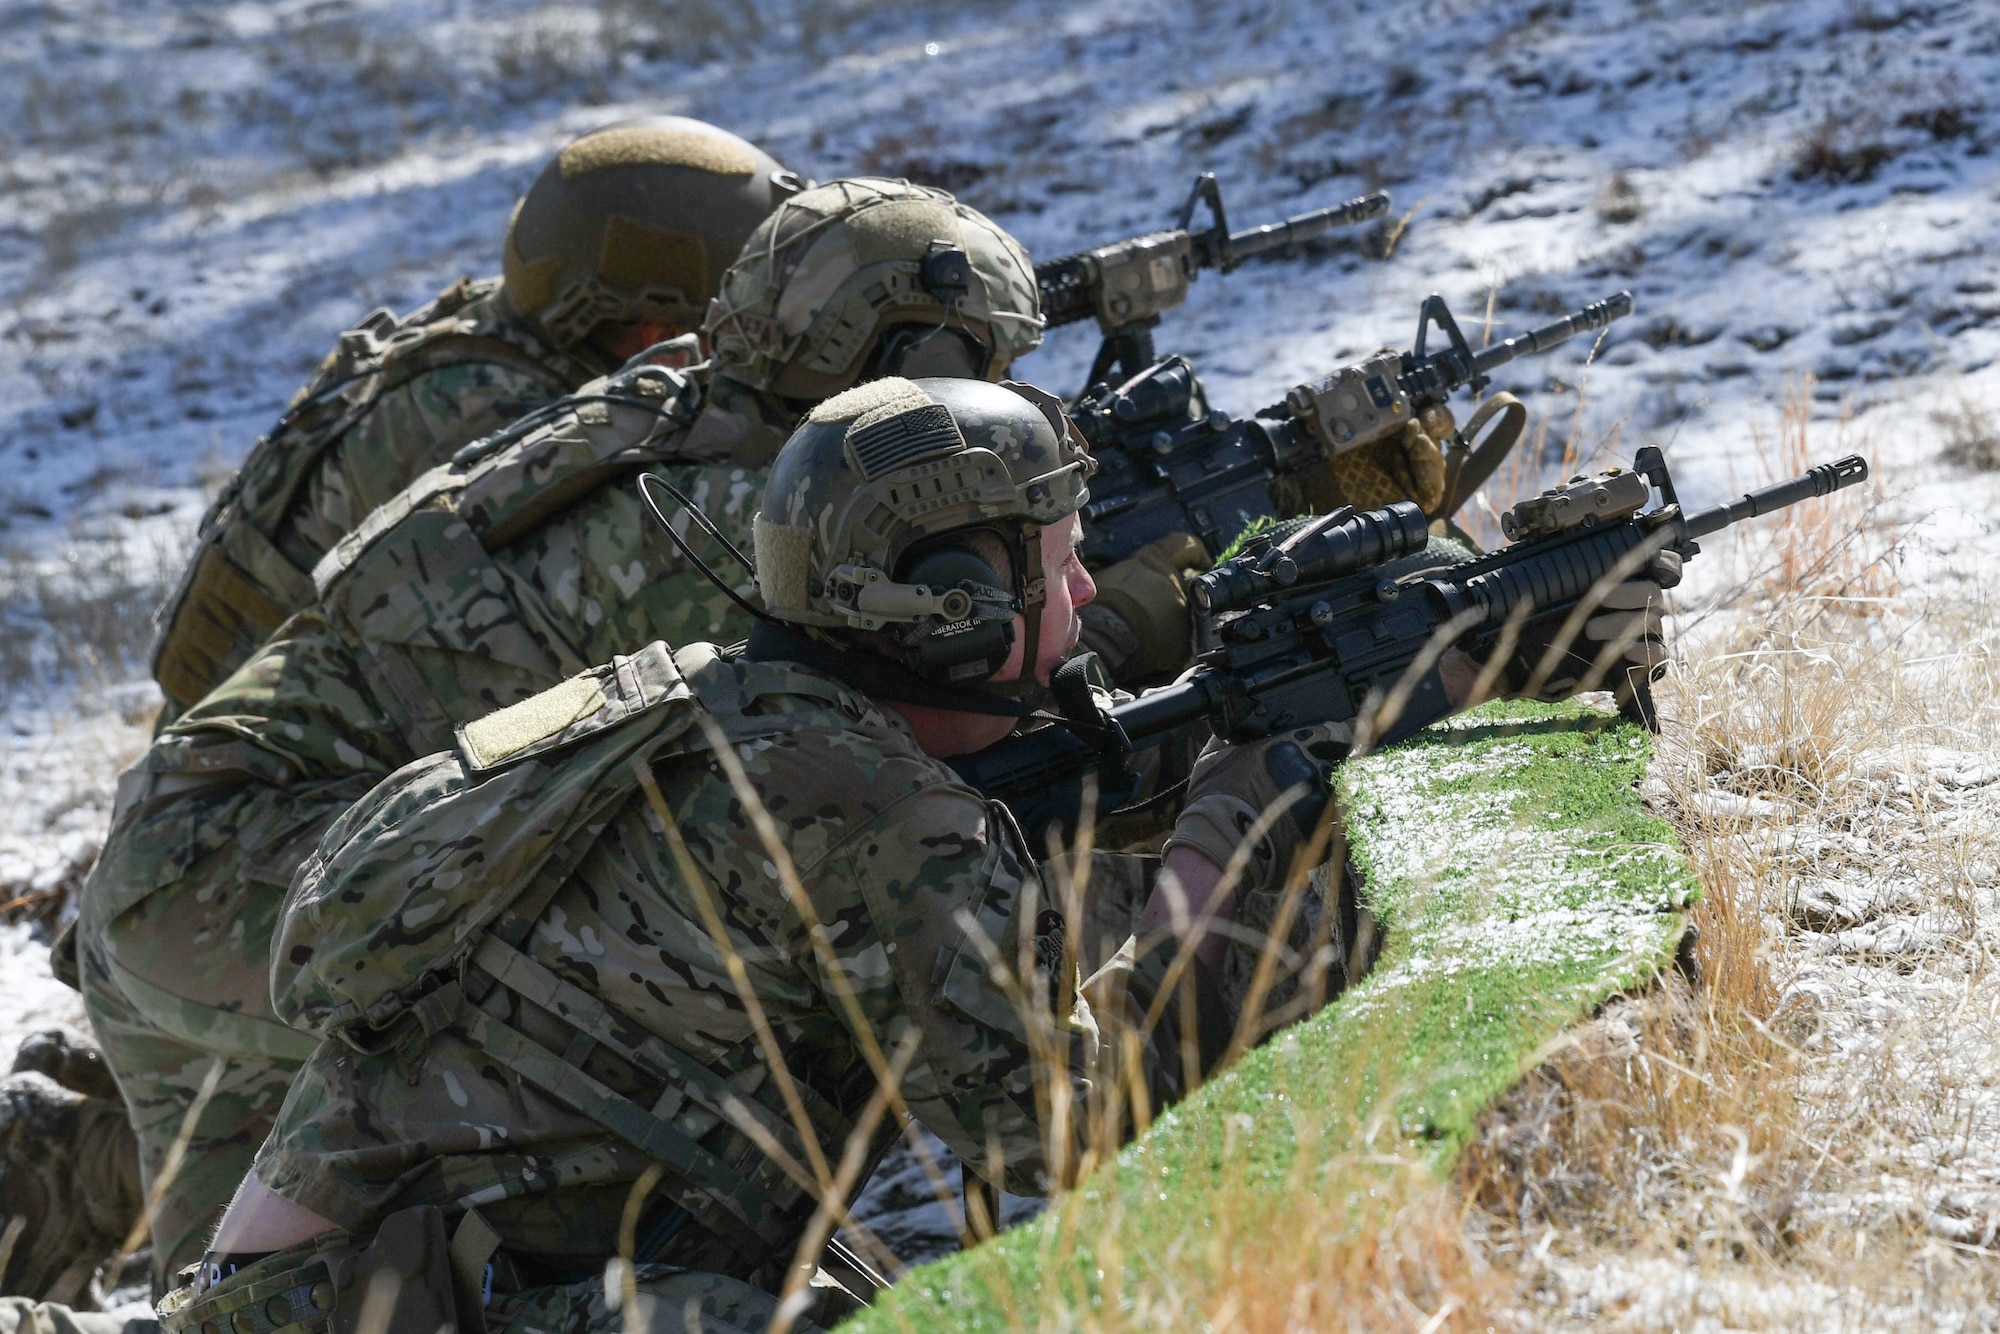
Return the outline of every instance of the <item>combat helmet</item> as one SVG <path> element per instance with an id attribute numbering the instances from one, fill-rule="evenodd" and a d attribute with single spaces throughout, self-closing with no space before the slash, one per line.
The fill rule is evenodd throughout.
<path id="1" fill-rule="evenodd" d="M 1079 510 L 1088 500 L 1087 480 L 1096 466 L 1055 397 L 1027 385 L 955 379 L 883 377 L 818 404 L 777 455 L 754 527 L 757 580 L 768 613 L 781 621 L 838 632 L 884 632 L 900 647 L 903 666 L 934 685 L 982 682 L 1001 669 L 1013 643 L 1013 614 L 1023 612 L 1029 635 L 1024 661 L 1032 664 L 1046 586 L 1040 563 L 1039 530 Z M 1012 575 L 999 573 L 967 535 L 980 530 L 997 536 L 1011 559 Z"/>
<path id="2" fill-rule="evenodd" d="M 557 349 L 573 348 L 604 322 L 661 321 L 681 333 L 697 327 L 727 268 L 758 224 L 784 199 L 802 189 L 802 182 L 761 149 L 715 126 L 690 118 L 659 116 L 621 121 L 573 140 L 547 165 L 517 205 L 509 223 L 503 257 L 504 296 L 518 315 Z"/>
<path id="3" fill-rule="evenodd" d="M 709 310 L 705 327 L 718 374 L 790 403 L 818 401 L 880 374 L 953 375 L 998 381 L 1010 362 L 1039 345 L 1044 327 L 1031 260 L 1024 248 L 995 223 L 942 190 L 881 178 L 851 178 L 828 183 L 786 200 L 754 232 Z"/>

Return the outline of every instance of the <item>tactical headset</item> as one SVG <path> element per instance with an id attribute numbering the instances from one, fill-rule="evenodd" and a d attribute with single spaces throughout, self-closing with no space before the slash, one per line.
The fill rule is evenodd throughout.
<path id="1" fill-rule="evenodd" d="M 968 532 L 986 532 L 1009 546 L 1016 570 L 1026 568 L 1023 537 L 989 527 L 953 532 L 906 555 L 899 583 L 927 589 L 938 598 L 938 612 L 897 632 L 903 667 L 924 681 L 941 686 L 963 686 L 987 682 L 1004 667 L 1015 640 L 1013 617 L 1025 608 L 1020 591 L 1007 591 L 1009 583 L 965 541 Z"/>

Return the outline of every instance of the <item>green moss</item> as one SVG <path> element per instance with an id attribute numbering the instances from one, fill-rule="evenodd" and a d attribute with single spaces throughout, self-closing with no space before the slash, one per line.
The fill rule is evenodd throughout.
<path id="1" fill-rule="evenodd" d="M 1329 1186 L 1348 1192 L 1345 1216 L 1367 1227 L 1371 1182 L 1392 1169 L 1364 1166 L 1396 1156 L 1447 1171 L 1483 1108 L 1514 1083 L 1542 1045 L 1616 993 L 1645 984 L 1671 962 L 1696 885 L 1665 823 L 1645 811 L 1634 790 L 1651 754 L 1644 731 L 1577 706 L 1494 704 L 1343 767 L 1337 784 L 1353 852 L 1383 932 L 1384 950 L 1371 975 L 1319 1015 L 1278 1035 L 1177 1107 L 1049 1213 L 977 1250 L 920 1268 L 847 1329 L 1007 1330 L 1042 1312 L 1115 1301 L 1130 1307 L 1163 1272 L 1187 1265 L 1254 1265 L 1259 1248 L 1290 1245 L 1300 1192 L 1313 1192 L 1318 1217 Z M 1233 1210 L 1231 1254 L 1209 1244 L 1218 1207 Z"/>
<path id="2" fill-rule="evenodd" d="M 1240 553 L 1245 544 L 1253 538 L 1277 526 L 1278 521 L 1270 516 L 1259 516 L 1243 529 L 1215 560 L 1214 564 L 1218 565 L 1233 558 Z"/>

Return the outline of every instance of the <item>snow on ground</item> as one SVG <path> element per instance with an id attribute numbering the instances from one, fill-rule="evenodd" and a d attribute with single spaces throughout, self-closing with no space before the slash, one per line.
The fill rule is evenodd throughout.
<path id="1" fill-rule="evenodd" d="M 269 423 L 339 330 L 379 303 L 406 309 L 464 272 L 491 272 L 510 202 L 567 136 L 642 110 L 702 115 L 761 142 L 802 173 L 900 173 L 956 188 L 1046 257 L 1165 224 L 1197 169 L 1217 170 L 1238 227 L 1387 186 L 1396 194 L 1395 222 L 1202 280 L 1160 331 L 1161 346 L 1194 356 L 1220 406 L 1241 412 L 1384 342 L 1407 347 L 1420 297 L 1442 291 L 1469 327 L 1506 335 L 1624 287 L 1639 307 L 1594 350 L 1583 341 L 1503 372 L 1547 427 L 1545 468 L 1569 441 L 1664 444 L 1697 502 L 1764 479 L 1786 385 L 1812 375 L 1811 454 L 1865 438 L 1910 535 L 1904 579 L 1969 578 L 1965 551 L 1994 553 L 1991 481 L 1935 466 L 1949 429 L 1977 450 L 2000 392 L 2000 290 L 1988 253 L 2000 246 L 2000 114 L 1984 100 L 2000 69 L 2000 13 L 1974 0 L 1373 0 L 1336 6 L 1293 0 L 1022 0 L 971 8 L 921 0 L 609 0 L 593 6 L 450 0 L 0 0 L 0 687 L 0 887 L 17 896 L 87 863 L 119 763 L 144 744 L 143 605 L 155 598 L 211 487 Z M 38 945 L 0 934 L 0 1049 L 26 1025 L 77 1016 L 39 974 Z M 1094 348 L 1088 330 L 1060 330 L 1021 373 L 1073 391 Z M 1848 970 L 1874 967 L 1829 954 L 1829 993 Z M 1698 562 L 1690 597 L 1715 591 Z"/>

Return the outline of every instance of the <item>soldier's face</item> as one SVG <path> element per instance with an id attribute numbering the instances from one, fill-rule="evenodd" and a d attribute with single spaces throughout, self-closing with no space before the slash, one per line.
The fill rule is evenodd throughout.
<path id="1" fill-rule="evenodd" d="M 1080 517 L 1076 513 L 1040 530 L 1041 560 L 1047 590 L 1042 609 L 1035 678 L 1046 684 L 1058 664 L 1074 649 L 1080 638 L 1081 622 L 1076 610 L 1093 599 L 1097 588 L 1080 555 L 1082 536 Z M 1025 650 L 1025 625 L 1017 614 L 1014 644 L 1009 660 L 994 680 L 1017 680 L 1022 674 L 1022 660 Z"/>

